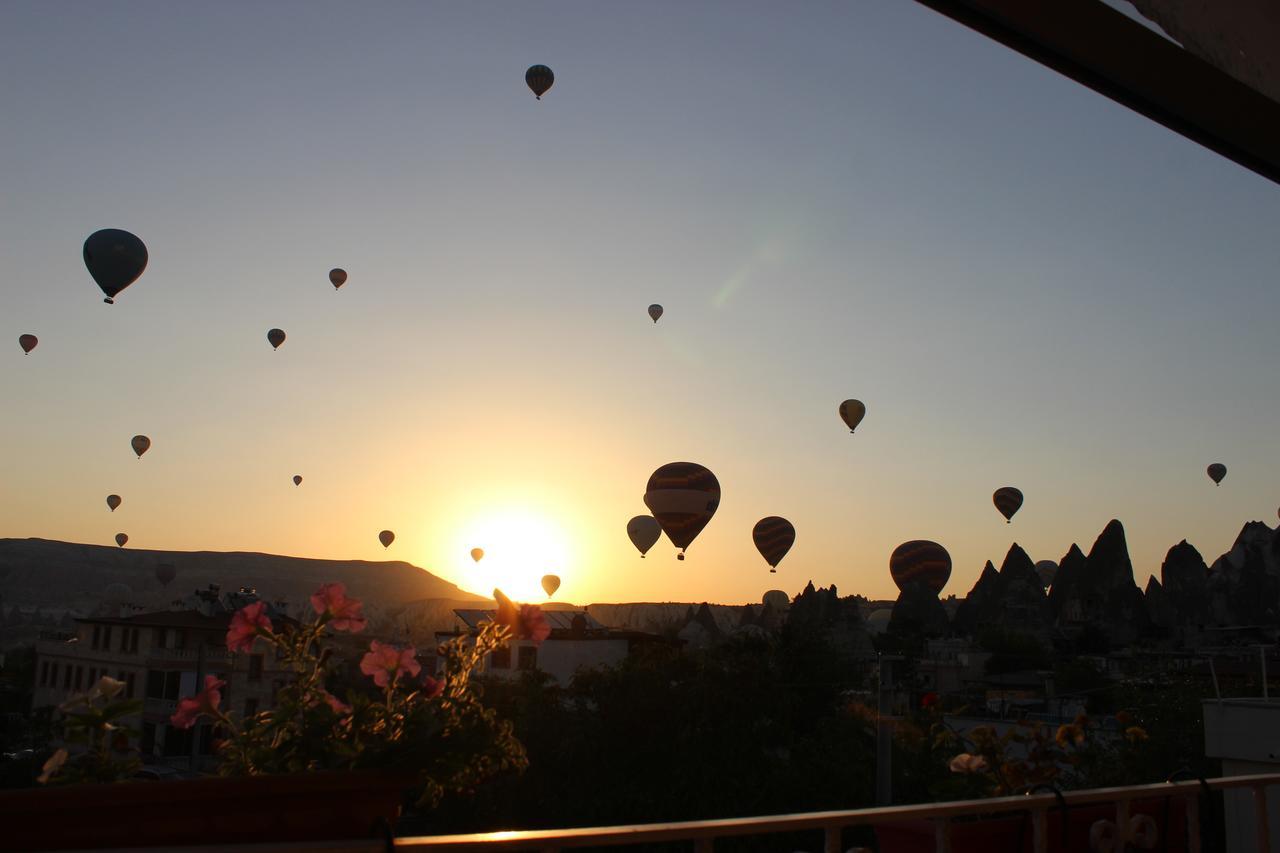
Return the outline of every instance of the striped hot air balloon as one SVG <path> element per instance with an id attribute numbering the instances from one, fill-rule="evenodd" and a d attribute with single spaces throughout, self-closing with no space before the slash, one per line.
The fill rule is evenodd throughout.
<path id="1" fill-rule="evenodd" d="M 1009 485 L 996 490 L 993 495 L 993 503 L 998 510 L 1006 519 L 1007 523 L 1011 523 L 1011 519 L 1018 511 L 1024 500 L 1022 492 L 1016 488 Z"/>
<path id="2" fill-rule="evenodd" d="M 786 555 L 794 543 L 796 534 L 793 525 L 784 518 L 771 516 L 762 519 L 754 526 L 752 535 L 755 546 L 771 568 L 771 572 L 776 572 L 776 567 Z"/>
<path id="3" fill-rule="evenodd" d="M 892 578 L 900 590 L 904 589 L 908 583 L 921 583 L 939 593 L 947 583 L 952 567 L 950 555 L 942 545 L 928 540 L 913 540 L 899 545 L 893 552 L 890 558 L 890 570 Z"/>
<path id="4" fill-rule="evenodd" d="M 674 462 L 662 466 L 650 476 L 643 499 L 664 532 L 676 547 L 682 550 L 677 559 L 684 559 L 684 552 L 709 522 L 717 510 L 721 495 L 719 482 L 710 470 L 696 463 L 686 462 Z"/>

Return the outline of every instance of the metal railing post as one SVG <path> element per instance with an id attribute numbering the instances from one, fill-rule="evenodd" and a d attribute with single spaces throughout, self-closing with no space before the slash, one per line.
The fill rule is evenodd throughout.
<path id="1" fill-rule="evenodd" d="M 1253 795 L 1256 825 L 1257 850 L 1261 853 L 1270 853 L 1271 849 L 1270 841 L 1269 820 L 1267 805 L 1266 787 L 1262 785 L 1253 787 Z"/>
<path id="2" fill-rule="evenodd" d="M 1047 853 L 1048 848 L 1047 835 L 1047 808 L 1039 807 L 1033 809 L 1032 814 L 1033 840 L 1033 853 Z M 1063 815 L 1064 822 L 1067 816 Z"/>
<path id="3" fill-rule="evenodd" d="M 832 825 L 826 827 L 824 831 L 824 853 L 841 853 L 842 826 L 838 825 Z"/>
<path id="4" fill-rule="evenodd" d="M 951 853 L 951 836 L 950 832 L 951 826 L 950 818 L 939 818 L 934 820 L 935 834 L 935 849 L 936 853 Z"/>

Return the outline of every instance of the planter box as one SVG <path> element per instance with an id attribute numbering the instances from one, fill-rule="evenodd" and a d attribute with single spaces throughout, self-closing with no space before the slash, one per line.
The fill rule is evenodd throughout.
<path id="1" fill-rule="evenodd" d="M 0 821 L 5 849 L 27 850 L 194 845 L 200 844 L 335 840 L 381 836 L 384 826 L 393 827 L 399 814 L 403 791 L 413 783 L 412 775 L 380 771 L 324 772 L 280 776 L 220 777 L 164 782 L 131 781 L 107 785 L 84 785 L 0 792 Z"/>

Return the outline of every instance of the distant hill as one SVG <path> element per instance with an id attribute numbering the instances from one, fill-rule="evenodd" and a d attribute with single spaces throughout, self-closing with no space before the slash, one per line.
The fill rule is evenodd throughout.
<path id="1" fill-rule="evenodd" d="M 210 584 L 219 584 L 224 591 L 253 586 L 264 599 L 287 601 L 291 612 L 307 606 L 309 595 L 325 582 L 342 581 L 350 593 L 375 611 L 394 611 L 421 599 L 447 599 L 465 607 L 467 602 L 488 601 L 485 597 L 470 593 L 407 562 L 311 559 L 249 552 L 193 552 L 128 549 L 36 539 L 0 539 L 0 603 L 5 608 L 15 607 L 90 613 L 108 598 L 107 588 L 122 583 L 128 593 L 114 586 L 111 595 L 145 607 L 167 609 L 170 603 Z M 168 562 L 176 568 L 176 578 L 165 587 L 156 578 L 156 566 Z"/>

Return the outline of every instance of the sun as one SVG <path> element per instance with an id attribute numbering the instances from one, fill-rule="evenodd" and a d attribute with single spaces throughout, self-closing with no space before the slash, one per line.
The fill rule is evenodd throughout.
<path id="1" fill-rule="evenodd" d="M 560 525 L 549 517 L 525 508 L 514 507 L 500 510 L 478 517 L 462 525 L 456 548 L 457 559 L 462 568 L 460 585 L 481 594 L 488 594 L 496 587 L 516 601 L 543 602 L 547 597 L 541 586 L 541 578 L 548 574 L 560 575 L 566 588 L 570 586 L 572 556 L 568 537 Z M 478 563 L 472 559 L 471 550 L 475 548 L 483 549 L 484 555 Z"/>

